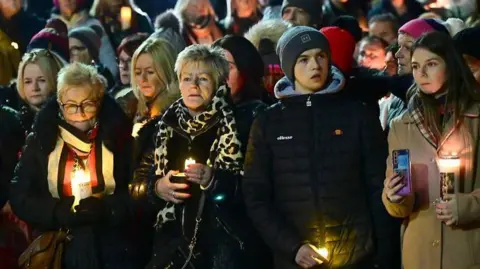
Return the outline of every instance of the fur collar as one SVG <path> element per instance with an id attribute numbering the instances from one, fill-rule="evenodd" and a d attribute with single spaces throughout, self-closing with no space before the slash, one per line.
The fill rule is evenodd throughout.
<path id="1" fill-rule="evenodd" d="M 99 133 L 109 150 L 114 151 L 115 147 L 120 145 L 129 139 L 132 127 L 130 122 L 121 108 L 111 96 L 105 94 L 99 113 L 98 118 L 100 126 Z M 43 150 L 49 153 L 54 149 L 59 133 L 58 124 L 56 120 L 58 118 L 59 106 L 55 96 L 51 98 L 43 108 L 38 112 L 32 129 L 40 144 Z"/>

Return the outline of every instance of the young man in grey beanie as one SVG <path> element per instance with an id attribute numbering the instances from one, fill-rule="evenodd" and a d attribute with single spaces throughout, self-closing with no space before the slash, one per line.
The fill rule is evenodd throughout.
<path id="1" fill-rule="evenodd" d="M 259 115 L 252 126 L 245 164 L 245 173 L 243 181 L 243 192 L 247 209 L 254 224 L 274 253 L 275 269 L 319 268 L 323 262 L 329 268 L 367 269 L 374 268 L 389 268 L 378 258 L 384 258 L 387 262 L 389 257 L 377 257 L 375 247 L 382 235 L 381 230 L 377 229 L 388 215 L 382 205 L 381 196 L 386 166 L 387 144 L 377 117 L 361 103 L 351 99 L 344 90 L 345 76 L 331 63 L 329 43 L 323 34 L 311 27 L 297 26 L 284 32 L 277 45 L 277 51 L 285 77 L 276 84 L 275 95 L 281 101 Z"/>

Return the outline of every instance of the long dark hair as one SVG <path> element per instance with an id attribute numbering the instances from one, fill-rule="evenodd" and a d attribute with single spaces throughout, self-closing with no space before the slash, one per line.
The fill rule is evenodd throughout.
<path id="1" fill-rule="evenodd" d="M 412 52 L 419 48 L 425 49 L 441 57 L 445 63 L 446 67 L 446 80 L 442 88 L 447 92 L 445 101 L 443 103 L 432 95 L 428 95 L 422 92 L 415 82 L 407 93 L 407 97 L 410 102 L 414 101 L 414 104 L 418 102 L 422 104 L 422 111 L 427 125 L 433 133 L 440 137 L 442 130 L 442 124 L 440 114 L 439 106 L 444 105 L 448 109 L 452 109 L 454 122 L 458 121 L 463 113 L 475 102 L 479 100 L 476 80 L 462 57 L 455 48 L 453 41 L 449 35 L 441 32 L 431 32 L 419 38 L 414 44 L 412 48 Z M 449 119 L 444 118 L 444 121 Z"/>
<path id="2" fill-rule="evenodd" d="M 260 100 L 265 90 L 263 83 L 264 72 L 265 72 L 263 60 L 259 53 L 250 41 L 243 37 L 230 35 L 228 35 L 220 39 L 219 39 L 212 44 L 212 47 L 219 47 L 231 52 L 241 76 L 244 81 L 244 85 L 240 92 L 240 102 L 257 99 Z"/>

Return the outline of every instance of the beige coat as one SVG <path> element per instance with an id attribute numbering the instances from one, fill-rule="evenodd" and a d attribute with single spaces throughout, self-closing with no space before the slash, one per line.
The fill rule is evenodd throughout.
<path id="1" fill-rule="evenodd" d="M 437 220 L 433 203 L 440 195 L 440 185 L 439 170 L 437 164 L 437 150 L 427 142 L 407 112 L 392 122 L 388 139 L 390 153 L 397 149 L 409 149 L 411 154 L 412 170 L 412 179 L 415 195 L 409 196 L 400 205 L 389 202 L 384 191 L 382 198 L 384 204 L 388 212 L 394 217 L 405 218 L 402 230 L 402 258 L 404 269 L 480 269 L 480 173 L 480 143 L 478 143 L 480 127 L 480 105 L 475 105 L 465 113 L 464 123 L 442 137 L 438 151 L 439 155 L 455 152 L 461 157 L 461 177 L 455 187 L 457 202 L 456 212 L 459 221 L 455 227 L 449 227 Z M 386 177 L 390 177 L 393 173 L 391 158 L 389 155 L 387 166 Z M 453 119 L 447 125 L 447 131 L 449 126 L 453 126 Z M 468 134 L 467 130 L 471 130 L 472 136 Z"/>

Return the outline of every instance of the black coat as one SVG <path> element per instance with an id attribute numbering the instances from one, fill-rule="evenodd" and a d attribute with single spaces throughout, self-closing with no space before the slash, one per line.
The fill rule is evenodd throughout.
<path id="1" fill-rule="evenodd" d="M 387 242 L 389 234 L 383 228 L 390 220 L 381 203 L 381 194 L 386 167 L 387 143 L 377 117 L 359 102 L 351 99 L 346 92 L 333 94 L 301 95 L 283 99 L 264 113 L 259 115 L 252 126 L 245 164 L 245 173 L 243 188 L 247 209 L 254 224 L 269 246 L 273 249 L 276 268 L 287 269 L 298 268 L 294 260 L 299 247 L 307 242 L 319 247 L 325 244 L 331 254 L 331 268 L 372 268 L 369 259 L 376 255 L 375 262 L 381 266 L 389 263 L 391 256 L 390 249 L 382 249 L 382 244 Z M 375 243 L 379 245 L 375 254 Z"/>
<path id="2" fill-rule="evenodd" d="M 8 35 L 12 41 L 17 43 L 19 45 L 19 49 L 23 54 L 26 50 L 27 46 L 34 35 L 44 28 L 46 21 L 28 11 L 21 10 L 9 20 L 7 20 L 0 15 L 0 29 Z"/>
<path id="3" fill-rule="evenodd" d="M 83 257 L 83 251 L 93 249 L 93 244 L 97 251 L 91 258 L 98 261 L 100 268 L 136 268 L 134 250 L 128 239 L 128 231 L 132 213 L 128 193 L 128 182 L 130 178 L 130 165 L 131 143 L 131 124 L 127 119 L 120 108 L 111 97 L 105 95 L 99 115 L 99 132 L 96 139 L 103 142 L 114 155 L 114 174 L 116 187 L 113 195 L 104 196 L 102 200 L 106 208 L 104 221 L 95 223 L 79 223 L 75 215 L 65 203 L 71 198 L 60 194 L 61 199 L 53 198 L 49 190 L 47 177 L 48 173 L 48 157 L 55 147 L 59 133 L 57 120 L 59 111 L 58 103 L 54 98 L 39 112 L 34 125 L 32 133 L 28 136 L 26 145 L 12 181 L 10 201 L 15 214 L 32 226 L 38 232 L 57 230 L 63 227 L 69 228 L 73 236 L 73 240 L 66 245 L 64 259 L 62 268 L 91 268 Z M 86 241 L 87 237 L 93 241 Z"/>
<path id="4" fill-rule="evenodd" d="M 0 105 L 0 208 L 2 208 L 8 199 L 8 193 L 10 182 L 13 176 L 13 172 L 18 160 L 19 153 L 24 142 L 24 136 L 22 127 L 18 115 L 13 109 Z"/>
<path id="5" fill-rule="evenodd" d="M 15 110 L 19 113 L 20 121 L 22 127 L 24 131 L 24 137 L 29 133 L 32 127 L 36 113 L 26 102 L 22 100 L 17 91 L 17 83 L 12 83 L 7 86 L 0 87 L 0 105 L 7 106 Z"/>
<path id="6" fill-rule="evenodd" d="M 403 15 L 400 16 L 396 11 L 391 2 L 391 0 L 381 0 L 371 8 L 371 9 L 368 13 L 368 19 L 370 19 L 374 16 L 387 13 L 390 13 L 397 17 L 401 26 L 402 25 L 413 19 L 415 19 L 425 12 L 425 10 L 419 2 L 415 0 L 406 0 L 407 12 Z"/>
<path id="7" fill-rule="evenodd" d="M 246 214 L 240 186 L 241 177 L 235 176 L 229 172 L 216 170 L 214 178 L 216 182 L 207 192 L 207 202 L 205 208 L 198 248 L 202 254 L 196 262 L 197 268 L 257 268 L 265 269 L 272 268 L 271 255 L 253 227 Z M 211 145 L 216 136 L 217 124 L 212 125 L 209 130 L 191 140 L 186 138 L 185 134 L 177 127 L 174 113 L 164 115 L 163 120 L 175 129 L 174 134 L 168 144 L 168 170 L 175 169 L 183 170 L 183 162 L 188 157 L 192 157 L 198 162 L 205 163 L 208 157 Z M 153 256 L 149 268 L 164 268 L 161 266 L 172 260 L 176 260 L 173 268 L 178 268 L 185 259 L 179 251 L 181 249 L 186 253 L 190 232 L 183 238 L 179 223 L 166 223 L 162 228 L 156 231 L 153 249 Z M 156 180 L 154 173 L 154 153 L 153 138 L 157 133 L 156 124 L 159 120 L 152 120 L 143 127 L 139 134 L 140 147 L 143 151 L 143 158 L 135 172 L 135 180 L 137 184 L 149 185 L 148 191 L 150 200 L 154 202 L 158 208 L 164 206 L 164 201 L 154 195 L 153 184 L 146 184 Z M 256 111 L 261 110 L 264 105 L 260 102 L 250 102 L 237 106 L 236 113 L 237 125 L 241 142 L 246 144 L 250 126 Z M 192 224 L 192 214 L 195 215 L 197 208 L 196 201 L 191 200 L 186 206 L 190 217 L 186 229 L 191 232 Z M 220 202 L 213 201 L 220 194 L 226 198 Z M 215 264 L 211 264 L 212 260 L 215 260 Z"/>

